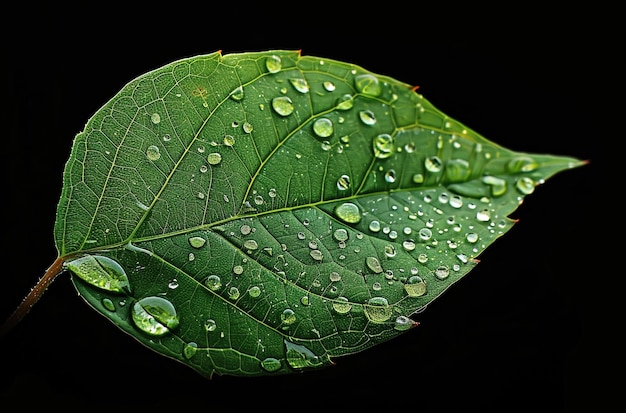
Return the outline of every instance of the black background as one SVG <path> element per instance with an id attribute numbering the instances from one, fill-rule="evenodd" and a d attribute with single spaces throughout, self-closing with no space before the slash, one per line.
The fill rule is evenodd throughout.
<path id="1" fill-rule="evenodd" d="M 420 326 L 398 338 L 362 353 L 338 359 L 334 367 L 290 376 L 251 378 L 217 376 L 208 381 L 184 366 L 146 349 L 92 310 L 77 296 L 66 274 L 60 276 L 22 322 L 2 340 L 0 350 L 0 406 L 79 407 L 91 411 L 213 411 L 224 408 L 299 411 L 367 411 L 383 408 L 420 412 L 479 411 L 603 411 L 599 407 L 614 390 L 607 379 L 613 369 L 620 375 L 612 334 L 623 327 L 608 318 L 616 278 L 623 277 L 605 232 L 622 221 L 619 213 L 610 212 L 620 197 L 604 189 L 609 180 L 604 154 L 624 138 L 623 101 L 624 45 L 615 10 L 589 6 L 551 11 L 530 5 L 480 10 L 449 5 L 430 12 L 421 5 L 387 1 L 381 4 L 357 3 L 338 11 L 335 4 L 194 5 L 181 2 L 135 6 L 85 3 L 70 7 L 32 3 L 7 10 L 3 15 L 2 71 L 0 97 L 3 101 L 2 156 L 4 242 L 0 294 L 1 317 L 7 317 L 56 257 L 52 230 L 64 166 L 74 138 L 94 112 L 129 81 L 146 72 L 181 58 L 222 50 L 227 53 L 273 49 L 301 49 L 302 54 L 342 60 L 420 87 L 420 92 L 439 109 L 502 146 L 518 151 L 561 154 L 591 161 L 587 166 L 558 174 L 536 190 L 512 216 L 520 221 L 511 231 L 486 250 L 478 267 L 419 315 Z"/>

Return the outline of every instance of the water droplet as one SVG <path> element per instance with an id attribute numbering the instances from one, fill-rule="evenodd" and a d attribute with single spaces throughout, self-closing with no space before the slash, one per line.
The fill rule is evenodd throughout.
<path id="1" fill-rule="evenodd" d="M 379 232 L 381 229 L 381 225 L 379 221 L 375 220 L 374 220 L 370 222 L 369 226 L 369 230 L 373 232 Z"/>
<path id="2" fill-rule="evenodd" d="M 322 261 L 323 259 L 323 255 L 322 251 L 321 251 L 317 249 L 310 251 L 310 255 L 314 260 L 318 261 Z"/>
<path id="3" fill-rule="evenodd" d="M 417 184 L 425 182 L 424 181 L 424 175 L 419 173 L 417 173 L 412 176 L 412 181 Z"/>
<path id="4" fill-rule="evenodd" d="M 175 308 L 171 302 L 161 297 L 155 296 L 149 296 L 137 301 L 132 308 L 132 320 L 139 329 L 148 334 L 158 336 L 166 334 L 171 330 L 177 327 L 179 323 L 179 319 Z"/>
<path id="5" fill-rule="evenodd" d="M 416 275 L 412 275 L 408 280 L 408 283 L 404 284 L 404 288 L 409 297 L 418 297 L 422 296 L 427 293 L 427 288 L 426 284 L 422 279 L 422 278 Z"/>
<path id="6" fill-rule="evenodd" d="M 336 87 L 335 87 L 334 83 L 333 83 L 329 81 L 324 81 L 323 84 L 324 89 L 328 91 L 334 91 Z"/>
<path id="7" fill-rule="evenodd" d="M 231 135 L 225 135 L 223 139 L 224 146 L 225 145 L 231 147 L 234 145 L 235 141 L 234 137 Z"/>
<path id="8" fill-rule="evenodd" d="M 441 171 L 443 164 L 441 160 L 436 156 L 432 156 L 425 159 L 425 168 L 430 172 L 436 173 Z"/>
<path id="9" fill-rule="evenodd" d="M 477 233 L 471 232 L 470 232 L 466 234 L 466 240 L 471 243 L 473 243 L 477 242 L 479 238 Z"/>
<path id="10" fill-rule="evenodd" d="M 334 237 L 336 241 L 342 242 L 348 240 L 349 235 L 348 234 L 347 230 L 343 228 L 338 228 L 340 229 L 335 230 L 333 234 Z"/>
<path id="11" fill-rule="evenodd" d="M 353 203 L 347 202 L 342 204 L 341 204 L 335 208 L 335 213 L 339 219 L 347 223 L 356 223 L 360 222 L 361 218 L 361 214 L 359 209 L 357 205 Z"/>
<path id="12" fill-rule="evenodd" d="M 352 305 L 346 297 L 341 296 L 336 298 L 336 300 L 332 302 L 332 306 L 335 311 L 340 314 L 344 314 L 349 312 L 351 310 L 352 306 Z"/>
<path id="13" fill-rule="evenodd" d="M 151 145 L 146 149 L 146 154 L 147 158 L 151 161 L 156 161 L 161 158 L 160 150 L 157 146 L 153 145 Z"/>
<path id="14" fill-rule="evenodd" d="M 396 173 L 394 169 L 390 169 L 384 174 L 384 178 L 387 183 L 394 183 L 396 179 Z"/>
<path id="15" fill-rule="evenodd" d="M 369 96 L 375 97 L 381 95 L 382 89 L 378 78 L 370 74 L 363 74 L 361 75 L 355 76 L 355 86 L 358 91 L 364 95 Z"/>
<path id="16" fill-rule="evenodd" d="M 338 282 L 342 280 L 341 274 L 335 271 L 333 271 L 332 273 L 331 271 L 329 278 L 331 282 Z"/>
<path id="17" fill-rule="evenodd" d="M 231 98 L 236 101 L 241 101 L 244 97 L 244 91 L 243 86 L 239 86 L 233 90 L 230 95 Z"/>
<path id="18" fill-rule="evenodd" d="M 317 136 L 322 137 L 328 137 L 332 135 L 334 129 L 333 124 L 331 120 L 327 118 L 319 118 L 314 122 L 313 126 L 313 130 Z"/>
<path id="19" fill-rule="evenodd" d="M 526 172 L 530 172 L 536 169 L 539 165 L 535 162 L 533 158 L 526 156 L 520 156 L 512 158 L 507 164 L 507 168 L 510 173 Z"/>
<path id="20" fill-rule="evenodd" d="M 442 280 L 447 278 L 449 276 L 450 272 L 449 268 L 446 266 L 442 266 L 444 265 L 437 267 L 435 270 L 435 275 L 437 278 Z"/>
<path id="21" fill-rule="evenodd" d="M 256 240 L 246 240 L 243 245 L 245 249 L 251 250 L 255 250 L 258 249 L 258 244 Z"/>
<path id="22" fill-rule="evenodd" d="M 373 140 L 373 148 L 375 157 L 380 159 L 384 159 L 390 157 L 394 152 L 394 140 L 392 136 L 388 134 L 378 134 Z"/>
<path id="23" fill-rule="evenodd" d="M 397 252 L 394 245 L 390 244 L 387 244 L 384 248 L 384 253 L 386 257 L 391 258 L 395 257 L 397 253 Z"/>
<path id="24" fill-rule="evenodd" d="M 468 179 L 471 173 L 470 165 L 468 161 L 464 159 L 452 159 L 447 161 L 446 166 L 446 171 L 445 171 L 447 179 L 452 182 L 459 182 L 464 181 Z"/>
<path id="25" fill-rule="evenodd" d="M 375 273 L 382 273 L 383 269 L 378 258 L 372 256 L 368 256 L 366 259 L 366 264 L 369 269 Z"/>
<path id="26" fill-rule="evenodd" d="M 403 241 L 402 245 L 405 250 L 408 251 L 412 251 L 416 248 L 416 244 L 415 241 L 411 239 L 406 239 L 408 240 Z"/>
<path id="27" fill-rule="evenodd" d="M 235 265 L 233 268 L 233 273 L 236 275 L 241 275 L 243 273 L 244 269 L 242 265 Z"/>
<path id="28" fill-rule="evenodd" d="M 247 134 L 251 133 L 253 130 L 253 125 L 248 122 L 244 122 L 244 123 L 242 127 L 244 132 Z"/>
<path id="29" fill-rule="evenodd" d="M 319 366 L 323 364 L 322 360 L 306 347 L 285 340 L 286 354 L 286 360 L 290 367 L 296 369 L 300 369 Z"/>
<path id="30" fill-rule="evenodd" d="M 265 64 L 266 62 L 266 67 L 269 72 L 272 73 L 276 73 L 281 70 L 282 66 L 282 62 L 280 57 L 276 55 L 272 55 L 267 58 Z"/>
<path id="31" fill-rule="evenodd" d="M 220 153 L 214 152 L 215 153 L 211 153 L 207 156 L 207 160 L 210 165 L 217 165 L 220 163 L 222 159 L 222 155 Z"/>
<path id="32" fill-rule="evenodd" d="M 281 317 L 281 322 L 285 325 L 289 325 L 293 324 L 296 320 L 296 316 L 295 312 L 291 309 L 290 310 L 289 308 L 284 310 L 281 314 L 280 319 Z"/>
<path id="33" fill-rule="evenodd" d="M 306 80 L 302 78 L 291 78 L 289 80 L 292 85 L 297 91 L 301 93 L 305 93 L 309 92 L 309 86 Z"/>
<path id="34" fill-rule="evenodd" d="M 476 215 L 476 219 L 482 222 L 486 222 L 490 220 L 491 214 L 490 216 L 490 211 L 486 209 L 484 209 L 479 211 L 478 211 Z"/>
<path id="35" fill-rule="evenodd" d="M 193 236 L 195 237 L 190 237 L 189 240 L 190 245 L 195 248 L 200 248 L 204 246 L 207 240 L 199 236 Z"/>
<path id="36" fill-rule="evenodd" d="M 461 197 L 457 195 L 453 195 L 449 200 L 449 205 L 453 207 L 454 208 L 459 208 L 463 205 L 463 201 Z"/>
<path id="37" fill-rule="evenodd" d="M 342 191 L 347 190 L 350 186 L 350 178 L 349 176 L 344 174 L 340 176 L 337 180 L 336 184 L 338 189 Z"/>
<path id="38" fill-rule="evenodd" d="M 216 321 L 212 319 L 208 319 L 205 323 L 204 325 L 207 332 L 215 331 L 217 327 Z"/>
<path id="39" fill-rule="evenodd" d="M 337 101 L 336 108 L 339 110 L 348 110 L 352 108 L 354 104 L 354 99 L 352 95 L 348 94 L 344 94 L 344 95 L 340 97 Z"/>
<path id="40" fill-rule="evenodd" d="M 96 287 L 107 291 L 118 292 L 130 292 L 130 287 L 128 277 L 120 264 L 108 257 L 97 255 L 86 255 L 65 263 L 64 267 L 83 280 Z"/>
<path id="41" fill-rule="evenodd" d="M 275 372 L 281 369 L 282 365 L 281 366 L 281 361 L 275 358 L 268 357 L 261 361 L 261 366 L 265 371 L 270 372 Z"/>
<path id="42" fill-rule="evenodd" d="M 179 284 L 178 280 L 176 279 L 174 279 L 168 283 L 168 288 L 173 289 L 174 289 L 178 288 Z"/>
<path id="43" fill-rule="evenodd" d="M 190 359 L 196 354 L 198 346 L 197 343 L 193 342 L 189 342 L 184 345 L 183 350 L 183 355 L 186 359 Z"/>
<path id="44" fill-rule="evenodd" d="M 532 194 L 530 193 L 534 192 L 535 187 L 535 183 L 532 179 L 527 177 L 524 177 L 516 181 L 516 189 L 521 193 L 525 195 Z"/>
<path id="45" fill-rule="evenodd" d="M 222 287 L 221 278 L 217 275 L 209 275 L 205 281 L 205 283 L 204 283 L 210 290 L 215 291 Z"/>
<path id="46" fill-rule="evenodd" d="M 248 289 L 248 293 L 251 297 L 255 298 L 259 297 L 261 293 L 261 289 L 257 286 L 253 286 Z"/>
<path id="47" fill-rule="evenodd" d="M 233 286 L 234 287 L 230 287 L 228 294 L 229 299 L 233 300 L 237 300 L 240 296 L 240 292 L 238 288 Z"/>
<path id="48" fill-rule="evenodd" d="M 272 107 L 276 113 L 282 116 L 287 116 L 294 112 L 294 106 L 291 99 L 286 96 L 280 96 L 272 99 Z"/>
<path id="49" fill-rule="evenodd" d="M 115 305 L 114 304 L 112 300 L 108 298 L 103 298 L 102 301 L 102 305 L 108 310 L 113 312 L 116 311 Z"/>
<path id="50" fill-rule="evenodd" d="M 367 125 L 374 125 L 376 122 L 375 114 L 371 111 L 369 110 L 359 111 L 359 117 L 362 122 Z"/>
<path id="51" fill-rule="evenodd" d="M 421 240 L 426 241 L 432 238 L 432 231 L 428 228 L 422 228 L 418 231 L 418 235 Z"/>
<path id="52" fill-rule="evenodd" d="M 159 124 L 161 120 L 160 114 L 156 113 L 153 113 L 150 118 L 151 118 L 151 122 L 154 124 Z"/>
<path id="53" fill-rule="evenodd" d="M 483 183 L 490 186 L 491 190 L 491 195 L 495 197 L 501 196 L 505 194 L 507 189 L 507 181 L 501 178 L 496 177 L 492 176 L 485 176 L 481 179 Z"/>
<path id="54" fill-rule="evenodd" d="M 405 331 L 409 329 L 414 326 L 415 323 L 409 318 L 405 316 L 398 316 L 395 321 L 394 324 L 394 329 L 395 329 L 399 331 Z"/>
<path id="55" fill-rule="evenodd" d="M 386 298 L 382 297 L 372 297 L 367 303 L 364 307 L 364 311 L 369 320 L 375 323 L 382 323 L 387 321 L 391 317 L 392 313 L 391 307 L 390 307 Z"/>

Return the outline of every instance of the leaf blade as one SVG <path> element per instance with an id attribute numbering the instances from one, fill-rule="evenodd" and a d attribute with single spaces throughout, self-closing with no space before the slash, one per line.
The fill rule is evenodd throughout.
<path id="1" fill-rule="evenodd" d="M 218 53 L 180 60 L 137 78 L 97 112 L 76 139 L 66 170 L 55 230 L 58 253 L 72 263 L 76 256 L 98 252 L 125 267 L 133 293 L 102 291 L 81 280 L 80 270 L 74 280 L 76 288 L 93 307 L 153 350 L 186 363 L 203 374 L 263 375 L 279 374 L 332 364 L 332 358 L 361 351 L 398 335 L 414 324 L 406 318 L 421 310 L 472 269 L 479 254 L 515 223 L 507 217 L 537 185 L 559 171 L 582 165 L 581 161 L 565 157 L 516 153 L 499 146 L 442 113 L 408 85 L 346 63 L 306 56 L 290 50 L 222 55 Z M 164 297 L 174 305 L 181 323 L 157 338 L 139 331 L 131 310 L 145 297 Z M 137 308 L 150 326 L 159 327 L 159 314 L 150 314 L 151 308 Z"/>

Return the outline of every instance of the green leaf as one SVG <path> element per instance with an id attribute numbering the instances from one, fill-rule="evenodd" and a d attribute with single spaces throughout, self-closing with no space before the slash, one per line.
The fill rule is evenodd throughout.
<path id="1" fill-rule="evenodd" d="M 475 267 L 478 255 L 514 225 L 509 216 L 538 185 L 559 172 L 586 163 L 569 157 L 510 152 L 436 109 L 410 85 L 347 63 L 281 50 L 223 55 L 216 53 L 179 60 L 143 75 L 126 85 L 89 120 L 83 132 L 77 135 L 66 167 L 55 227 L 55 239 L 60 258 L 82 298 L 113 323 L 154 351 L 182 362 L 206 376 L 215 374 L 246 375 L 283 374 L 332 365 L 338 357 L 356 353 L 398 336 L 417 325 L 414 316 Z"/>

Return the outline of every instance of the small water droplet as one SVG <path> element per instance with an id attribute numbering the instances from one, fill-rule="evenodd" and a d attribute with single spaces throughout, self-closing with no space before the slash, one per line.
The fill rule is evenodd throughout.
<path id="1" fill-rule="evenodd" d="M 379 159 L 384 159 L 390 157 L 394 152 L 394 140 L 392 136 L 388 134 L 378 134 L 373 140 L 373 144 L 374 156 Z"/>
<path id="2" fill-rule="evenodd" d="M 342 191 L 347 190 L 350 186 L 350 177 L 345 174 L 340 176 L 337 180 L 336 184 L 338 189 Z"/>
<path id="3" fill-rule="evenodd" d="M 394 169 L 390 169 L 384 174 L 384 178 L 387 183 L 394 183 L 396 180 L 396 173 Z"/>
<path id="4" fill-rule="evenodd" d="M 178 288 L 179 284 L 178 280 L 176 279 L 174 279 L 168 283 L 168 288 L 173 289 L 174 289 Z"/>
<path id="5" fill-rule="evenodd" d="M 343 228 L 338 228 L 340 229 L 335 230 L 333 234 L 333 235 L 336 241 L 343 242 L 347 240 L 349 236 L 347 230 Z"/>
<path id="6" fill-rule="evenodd" d="M 444 265 L 437 267 L 435 270 L 435 275 L 438 279 L 442 280 L 447 278 L 449 276 L 450 272 L 449 268 L 446 266 L 442 266 Z"/>
<path id="7" fill-rule="evenodd" d="M 524 156 L 519 156 L 513 158 L 507 163 L 507 167 L 508 171 L 512 173 L 525 172 L 530 172 L 534 170 L 539 166 L 532 157 Z"/>
<path id="8" fill-rule="evenodd" d="M 102 301 L 102 305 L 108 310 L 113 312 L 116 311 L 115 305 L 114 304 L 112 300 L 108 298 L 103 298 Z"/>
<path id="9" fill-rule="evenodd" d="M 222 158 L 222 156 L 220 153 L 214 152 L 212 153 L 211 153 L 207 156 L 207 160 L 210 165 L 217 165 L 221 162 Z"/>
<path id="10" fill-rule="evenodd" d="M 244 122 L 243 127 L 242 125 L 243 130 L 246 134 L 250 134 L 253 130 L 254 129 L 252 124 L 248 122 Z"/>
<path id="11" fill-rule="evenodd" d="M 157 146 L 153 145 L 151 145 L 146 149 L 146 154 L 147 158 L 151 161 L 156 161 L 161 158 L 160 150 Z"/>
<path id="12" fill-rule="evenodd" d="M 204 246 L 207 240 L 202 237 L 198 236 L 193 236 L 195 237 L 190 237 L 189 240 L 190 245 L 195 248 L 200 248 Z"/>
<path id="13" fill-rule="evenodd" d="M 405 331 L 409 329 L 415 325 L 415 323 L 409 318 L 405 316 L 398 316 L 395 321 L 394 324 L 394 329 L 398 330 L 399 331 Z"/>
<path id="14" fill-rule="evenodd" d="M 155 124 L 159 124 L 161 120 L 160 114 L 156 113 L 153 113 L 150 118 L 152 123 Z"/>
<path id="15" fill-rule="evenodd" d="M 184 345 L 183 350 L 183 355 L 186 359 L 190 359 L 196 354 L 198 346 L 197 343 L 193 342 L 189 342 Z"/>
<path id="16" fill-rule="evenodd" d="M 207 332 L 215 331 L 217 327 L 216 321 L 212 319 L 208 319 L 205 323 L 204 325 Z"/>
<path id="17" fill-rule="evenodd" d="M 478 211 L 476 215 L 476 219 L 482 222 L 486 222 L 490 220 L 491 216 L 490 211 L 486 209 L 485 209 Z"/>
<path id="18" fill-rule="evenodd" d="M 261 292 L 261 291 L 260 287 L 256 286 L 253 286 L 248 289 L 248 293 L 251 297 L 256 298 L 260 296 Z"/>
<path id="19" fill-rule="evenodd" d="M 313 130 L 317 136 L 322 137 L 328 137 L 332 135 L 334 129 L 333 124 L 331 120 L 327 118 L 319 118 L 314 122 L 313 126 Z"/>
<path id="20" fill-rule="evenodd" d="M 379 221 L 375 220 L 374 220 L 370 222 L 369 226 L 369 230 L 373 232 L 379 232 L 381 229 L 381 225 Z"/>
<path id="21" fill-rule="evenodd" d="M 236 101 L 241 101 L 244 97 L 244 91 L 243 86 L 239 86 L 233 90 L 230 95 L 231 98 Z"/>
<path id="22" fill-rule="evenodd" d="M 210 290 L 215 291 L 221 288 L 222 284 L 221 279 L 218 275 L 209 275 L 205 281 L 204 283 Z"/>
<path id="23" fill-rule="evenodd" d="M 322 261 L 323 259 L 323 255 L 322 251 L 318 250 L 319 249 L 315 249 L 310 251 L 310 255 L 314 260 L 318 261 Z"/>
<path id="24" fill-rule="evenodd" d="M 436 173 L 441 171 L 443 164 L 441 160 L 436 156 L 432 156 L 425 159 L 425 168 L 430 172 Z"/>
<path id="25" fill-rule="evenodd" d="M 229 299 L 233 300 L 237 300 L 240 296 L 240 292 L 238 288 L 233 286 L 228 290 L 228 295 Z"/>
<path id="26" fill-rule="evenodd" d="M 179 325 L 179 319 L 175 308 L 171 302 L 161 297 L 155 296 L 149 296 L 137 301 L 132 308 L 132 320 L 139 329 L 148 334 L 157 336 L 164 335 Z"/>
<path id="27" fill-rule="evenodd" d="M 352 108 L 354 104 L 354 99 L 352 95 L 348 94 L 344 94 L 344 95 L 340 97 L 337 101 L 336 108 L 339 110 L 348 110 Z"/>
<path id="28" fill-rule="evenodd" d="M 249 250 L 254 250 L 258 249 L 258 244 L 256 240 L 246 240 L 243 245 L 244 247 L 245 248 Z"/>
<path id="29" fill-rule="evenodd" d="M 285 325 L 289 325 L 293 324 L 296 320 L 296 316 L 295 312 L 291 309 L 287 308 L 281 314 L 280 319 L 281 317 L 281 322 Z"/>
<path id="30" fill-rule="evenodd" d="M 408 240 L 403 241 L 402 245 L 405 250 L 407 251 L 411 251 L 415 250 L 416 246 L 416 245 L 415 241 L 411 239 L 406 239 Z"/>
<path id="31" fill-rule="evenodd" d="M 324 81 L 323 84 L 324 89 L 328 91 L 334 91 L 336 87 L 335 88 L 335 84 L 329 81 Z"/>
<path id="32" fill-rule="evenodd" d="M 516 181 L 516 189 L 522 194 L 527 195 L 533 193 L 535 188 L 535 183 L 532 179 L 527 177 L 523 177 Z"/>
<path id="33" fill-rule="evenodd" d="M 234 137 L 232 135 L 228 135 L 228 134 L 224 136 L 223 141 L 224 145 L 231 147 L 234 145 L 235 141 Z"/>
<path id="34" fill-rule="evenodd" d="M 233 268 L 233 273 L 236 275 L 241 275 L 243 273 L 244 269 L 242 265 L 235 265 Z"/>
<path id="35" fill-rule="evenodd" d="M 305 93 L 309 92 L 309 86 L 307 82 L 304 78 L 290 78 L 289 80 L 292 85 L 297 91 L 301 93 Z"/>
<path id="36" fill-rule="evenodd" d="M 294 112 L 294 106 L 291 99 L 286 96 L 280 96 L 272 99 L 272 107 L 276 113 L 282 116 L 287 116 Z"/>
<path id="37" fill-rule="evenodd" d="M 376 123 L 376 119 L 375 115 L 372 111 L 368 110 L 364 110 L 359 112 L 359 117 L 362 122 L 366 125 L 373 125 Z"/>

